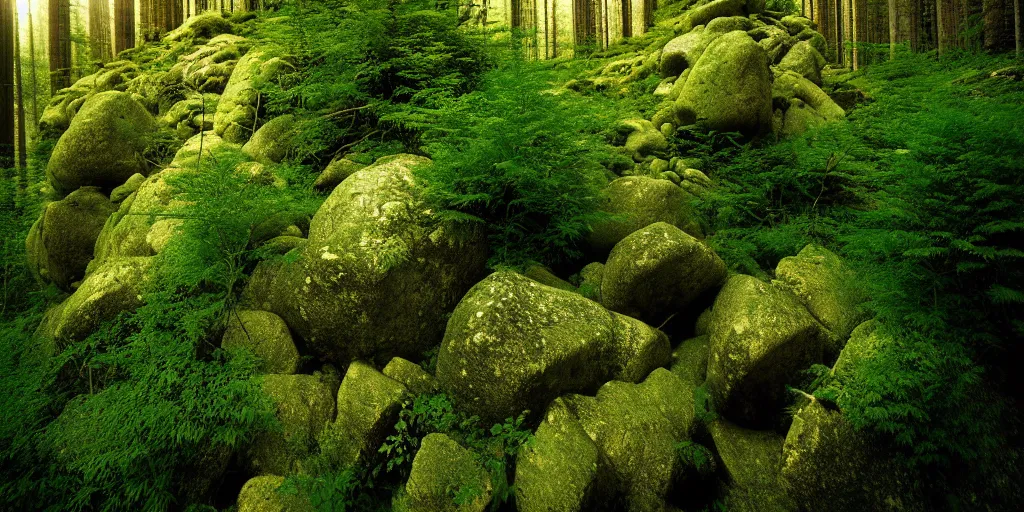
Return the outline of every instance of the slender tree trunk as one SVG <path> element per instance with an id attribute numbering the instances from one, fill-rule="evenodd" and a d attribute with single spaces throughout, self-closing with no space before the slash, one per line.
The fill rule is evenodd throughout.
<path id="1" fill-rule="evenodd" d="M 109 4 L 107 0 L 90 0 L 89 5 L 89 35 L 92 52 L 92 58 L 104 62 L 109 61 L 112 57 L 110 41 L 110 17 Z"/>
<path id="2" fill-rule="evenodd" d="M 8 0 L 0 0 L 0 169 L 7 169 L 15 166 L 15 137 L 14 52 L 14 13 L 12 8 L 14 3 Z"/>
<path id="3" fill-rule="evenodd" d="M 35 42 L 35 26 L 33 22 L 33 17 L 32 0 L 28 0 L 27 8 L 28 8 L 29 47 L 30 83 L 29 81 L 32 116 L 32 121 L 31 125 L 33 134 L 38 123 L 38 98 L 37 69 Z"/>
<path id="4" fill-rule="evenodd" d="M 17 128 L 18 150 L 19 187 L 24 189 L 25 185 L 24 173 L 27 163 L 27 148 L 25 114 L 23 88 L 23 78 L 21 60 L 20 36 L 18 14 L 17 7 L 15 2 L 14 15 L 14 59 L 15 69 L 14 73 L 16 82 L 15 94 L 17 103 Z"/>
<path id="5" fill-rule="evenodd" d="M 1021 0 L 1014 0 L 1014 15 L 1015 37 L 1015 47 L 1016 55 L 1019 57 L 1022 51 L 1022 43 L 1021 10 L 1021 5 L 1020 7 Z"/>
<path id="6" fill-rule="evenodd" d="M 896 0 L 888 0 L 888 11 L 890 52 L 890 61 L 895 59 L 897 40 L 897 12 L 896 14 L 897 4 Z"/>
<path id="7" fill-rule="evenodd" d="M 937 32 L 937 44 L 938 52 L 940 56 L 958 45 L 959 30 L 957 2 L 954 0 L 936 0 Z"/>
<path id="8" fill-rule="evenodd" d="M 134 0 L 115 0 L 115 52 L 119 53 L 125 50 L 135 47 L 135 4 Z"/>
<path id="9" fill-rule="evenodd" d="M 858 27 L 859 19 L 859 5 L 861 0 L 851 0 L 851 11 L 850 15 L 851 21 L 850 25 L 851 29 L 852 54 L 851 59 L 852 69 L 856 71 L 859 69 L 859 53 L 858 49 L 859 33 Z"/>
<path id="10" fill-rule="evenodd" d="M 51 79 L 51 92 L 54 93 L 71 85 L 71 69 L 72 65 L 71 42 L 70 37 L 71 33 L 70 0 L 49 0 L 49 64 Z"/>

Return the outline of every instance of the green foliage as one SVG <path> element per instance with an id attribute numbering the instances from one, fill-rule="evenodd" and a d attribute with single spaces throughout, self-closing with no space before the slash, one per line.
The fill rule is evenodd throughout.
<path id="1" fill-rule="evenodd" d="M 315 476 L 303 474 L 289 476 L 278 490 L 281 494 L 307 497 L 314 509 L 320 512 L 348 512 L 353 511 L 390 510 L 390 507 L 375 495 L 372 481 L 363 469 L 346 468 L 341 470 L 329 470 Z"/>
<path id="2" fill-rule="evenodd" d="M 532 442 L 532 432 L 523 426 L 527 412 L 515 418 L 509 417 L 505 422 L 493 424 L 490 428 L 483 428 L 477 416 L 467 416 L 457 410 L 453 401 L 445 394 L 412 396 L 405 401 L 392 435 L 388 436 L 379 451 L 388 458 L 381 466 L 389 472 L 395 472 L 403 476 L 407 476 L 413 460 L 423 438 L 430 433 L 443 433 L 473 452 L 483 466 L 491 476 L 493 489 L 492 509 L 496 509 L 511 498 L 515 491 L 509 482 L 508 468 L 521 447 Z M 450 489 L 455 503 L 468 503 L 480 495 L 483 489 L 469 488 Z"/>
<path id="3" fill-rule="evenodd" d="M 695 419 L 704 424 L 710 424 L 719 418 L 714 409 L 714 402 L 705 385 L 702 385 L 694 389 L 693 393 L 694 397 L 694 405 Z"/>
<path id="4" fill-rule="evenodd" d="M 801 9 L 800 4 L 797 0 L 767 0 L 765 6 L 766 10 L 784 14 L 782 15 L 799 14 Z"/>
<path id="5" fill-rule="evenodd" d="M 858 272 L 872 300 L 867 306 L 880 322 L 886 339 L 873 357 L 863 359 L 844 382 L 817 381 L 814 395 L 836 403 L 853 424 L 897 444 L 912 468 L 958 475 L 936 485 L 980 490 L 996 480 L 992 475 L 1006 471 L 1005 455 L 1014 431 L 999 391 L 1013 389 L 1020 381 L 1016 374 L 1024 325 L 1019 320 L 1024 277 L 1022 231 L 1024 227 L 1024 188 L 1022 184 L 1024 136 L 1020 123 L 1024 87 L 1010 79 L 991 75 L 1008 64 L 1003 58 L 970 56 L 936 62 L 924 56 L 906 55 L 893 62 L 871 66 L 845 79 L 870 90 L 875 100 L 852 111 L 846 120 L 773 145 L 707 153 L 720 188 L 702 205 L 713 221 L 710 242 L 735 270 L 767 276 L 781 257 L 793 254 L 810 240 L 832 247 Z"/>
<path id="6" fill-rule="evenodd" d="M 714 456 L 710 450 L 702 445 L 691 441 L 683 441 L 675 445 L 676 452 L 684 467 L 691 469 L 700 475 L 709 475 L 714 473 L 716 466 Z"/>
<path id="7" fill-rule="evenodd" d="M 531 259 L 550 265 L 572 259 L 580 255 L 577 244 L 598 216 L 596 212 L 599 188 L 606 180 L 601 162 L 612 157 L 601 131 L 612 125 L 612 109 L 602 109 L 602 102 L 579 97 L 566 98 L 551 91 L 550 76 L 543 64 L 528 63 L 513 57 L 497 69 L 484 76 L 480 90 L 466 95 L 442 108 L 437 125 L 425 134 L 427 152 L 433 159 L 433 164 L 418 170 L 418 176 L 425 183 L 429 200 L 438 206 L 441 218 L 457 222 L 480 223 L 487 227 L 492 249 L 491 265 L 521 266 Z"/>

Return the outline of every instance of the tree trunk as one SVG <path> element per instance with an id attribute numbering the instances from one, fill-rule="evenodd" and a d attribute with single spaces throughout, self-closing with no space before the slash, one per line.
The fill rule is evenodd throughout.
<path id="1" fill-rule="evenodd" d="M 12 8 L 14 3 L 8 0 L 0 0 L 0 169 L 7 169 L 15 166 L 15 145 L 14 82 L 14 13 Z"/>
<path id="2" fill-rule="evenodd" d="M 1021 5 L 1020 7 L 1021 0 L 1014 0 L 1014 21 L 1015 43 L 1015 47 L 1016 55 L 1019 57 L 1022 51 L 1022 42 L 1021 11 Z"/>
<path id="3" fill-rule="evenodd" d="M 32 0 L 28 0 L 27 8 L 28 8 L 29 41 L 30 89 L 30 95 L 32 106 L 32 121 L 31 125 L 33 134 L 38 123 L 38 107 L 37 94 L 38 90 L 37 77 L 37 67 L 34 31 L 35 33 L 35 26 L 33 22 L 33 17 Z"/>
<path id="4" fill-rule="evenodd" d="M 15 95 L 17 104 L 17 134 L 18 150 L 19 188 L 23 190 L 26 186 L 24 175 L 27 163 L 27 148 L 23 86 L 23 78 L 21 62 L 20 34 L 17 6 L 15 2 L 14 15 L 14 58 L 15 70 L 14 72 L 16 83 Z"/>
<path id="5" fill-rule="evenodd" d="M 135 46 L 135 4 L 134 0 L 115 0 L 115 52 L 119 53 Z"/>
<path id="6" fill-rule="evenodd" d="M 51 78 L 51 94 L 71 86 L 71 27 L 70 7 L 69 0 L 49 0 L 49 66 Z"/>
<path id="7" fill-rule="evenodd" d="M 999 51 L 1009 47 L 1009 38 L 1012 37 L 1008 21 L 1007 12 L 1010 6 L 1006 0 L 983 0 L 983 10 L 984 32 L 983 39 L 985 49 L 989 51 Z"/>
<path id="8" fill-rule="evenodd" d="M 937 40 L 937 44 L 938 52 L 940 56 L 958 45 L 957 43 L 959 30 L 957 2 L 954 0 L 936 0 Z"/>
<path id="9" fill-rule="evenodd" d="M 110 41 L 110 19 L 109 4 L 107 0 L 89 0 L 89 31 L 90 45 L 92 52 L 92 58 L 104 62 L 111 60 L 112 56 Z"/>

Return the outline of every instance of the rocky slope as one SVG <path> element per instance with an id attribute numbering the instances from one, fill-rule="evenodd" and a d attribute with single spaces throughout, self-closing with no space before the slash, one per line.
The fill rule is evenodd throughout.
<path id="1" fill-rule="evenodd" d="M 697 5 L 668 23 L 676 35 L 656 51 L 628 56 L 568 86 L 609 88 L 658 73 L 660 106 L 652 119 L 625 120 L 620 128 L 624 149 L 639 165 L 607 185 L 604 209 L 617 215 L 595 227 L 588 241 L 596 260 L 582 270 L 579 288 L 542 269 L 486 274 L 486 246 L 476 232 L 454 232 L 433 220 L 411 171 L 424 157 L 395 154 L 364 168 L 339 160 L 326 169 L 317 186 L 331 194 L 309 222 L 289 218 L 265 238 L 292 251 L 294 262 L 260 264 L 243 295 L 243 305 L 222 339 L 224 349 L 249 348 L 263 359 L 264 385 L 284 429 L 263 435 L 242 458 L 253 475 L 238 496 L 238 511 L 312 510 L 308 498 L 275 491 L 285 477 L 305 471 L 302 459 L 317 450 L 342 466 L 374 458 L 407 396 L 439 389 L 481 419 L 499 421 L 528 409 L 536 426 L 534 441 L 519 453 L 514 473 L 516 507 L 522 511 L 677 510 L 722 481 L 731 510 L 881 510 L 915 508 L 897 471 L 836 413 L 813 400 L 803 404 L 786 430 L 778 425 L 788 385 L 808 366 L 859 357 L 872 338 L 858 335 L 860 297 L 843 290 L 851 277 L 837 256 L 813 245 L 779 264 L 774 282 L 727 273 L 725 264 L 706 243 L 688 201 L 713 185 L 708 177 L 668 151 L 666 135 L 689 126 L 754 135 L 799 133 L 812 125 L 844 117 L 844 111 L 820 88 L 823 40 L 806 18 L 774 16 L 743 0 L 717 0 Z M 143 72 L 131 61 L 114 62 L 55 96 L 44 115 L 44 128 L 59 139 L 47 173 L 53 196 L 27 241 L 32 269 L 70 294 L 49 313 L 39 332 L 58 347 L 84 338 L 101 323 L 138 306 L 150 263 L 176 233 L 176 220 L 156 215 L 177 205 L 166 178 L 196 171 L 197 156 L 233 149 L 249 156 L 235 171 L 254 175 L 253 186 L 275 187 L 274 167 L 288 153 L 290 118 L 261 119 L 256 80 L 269 80 L 295 65 L 288 56 L 233 34 L 233 24 L 215 15 L 196 17 L 166 39 L 198 41 L 165 72 Z M 487 473 L 463 446 L 442 434 L 425 436 L 413 462 L 401 506 L 413 511 L 486 510 L 493 492 Z M 145 151 L 160 130 L 175 132 L 174 159 L 163 169 L 152 167 Z M 344 370 L 336 376 L 297 374 L 300 356 L 316 356 Z M 671 338 L 658 328 L 675 315 L 699 320 L 677 331 L 694 335 L 688 339 Z M 717 472 L 680 456 L 681 447 L 703 445 Z M 407 360 L 439 344 L 435 376 Z M 448 493 L 465 485 L 480 490 L 457 506 Z M 703 398 L 708 396 L 717 417 L 708 419 Z M 391 361 L 380 370 L 367 361 Z"/>

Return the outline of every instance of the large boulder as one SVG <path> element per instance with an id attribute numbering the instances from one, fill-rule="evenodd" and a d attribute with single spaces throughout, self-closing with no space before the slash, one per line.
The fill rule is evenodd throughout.
<path id="1" fill-rule="evenodd" d="M 337 393 L 337 417 L 319 439 L 321 452 L 335 467 L 349 467 L 372 462 L 377 455 L 377 451 L 397 421 L 403 398 L 408 394 L 407 388 L 396 380 L 391 379 L 364 362 L 357 361 L 350 364 Z"/>
<path id="2" fill-rule="evenodd" d="M 221 34 L 231 34 L 233 25 L 218 12 L 208 12 L 188 18 L 182 25 L 168 33 L 163 39 L 167 41 L 179 41 L 187 39 L 208 39 Z"/>
<path id="3" fill-rule="evenodd" d="M 615 179 L 602 192 L 601 211 L 611 215 L 608 219 L 595 223 L 587 240 L 590 246 L 597 256 L 603 256 L 629 234 L 657 222 L 664 222 L 672 225 L 695 237 L 704 238 L 699 225 L 694 219 L 695 216 L 686 193 L 678 186 L 669 181 L 643 176 L 632 176 Z"/>
<path id="4" fill-rule="evenodd" d="M 299 354 L 287 326 L 279 316 L 266 311 L 242 310 L 232 312 L 222 340 L 222 348 L 229 351 L 244 349 L 251 351 L 261 360 L 259 370 L 264 373 L 277 374 L 292 374 L 297 371 L 299 363 Z"/>
<path id="5" fill-rule="evenodd" d="M 825 335 L 823 327 L 791 293 L 747 275 L 735 275 L 728 280 L 714 303 L 710 330 L 711 348 L 707 377 L 709 391 L 719 412 L 732 421 L 748 425 L 766 425 L 778 413 L 785 397 L 785 386 L 793 381 L 799 372 L 821 361 Z"/>
<path id="6" fill-rule="evenodd" d="M 913 489 L 916 483 L 895 459 L 894 454 L 885 452 L 881 444 L 854 428 L 839 410 L 830 410 L 817 401 L 811 401 L 795 415 L 783 448 L 781 475 L 784 488 L 803 510 L 830 510 L 839 512 L 868 510 L 889 511 L 924 510 Z"/>
<path id="7" fill-rule="evenodd" d="M 801 75 L 792 71 L 783 71 L 776 74 L 774 83 L 772 85 L 772 95 L 773 101 L 780 101 L 787 102 L 794 98 L 798 98 L 807 104 L 828 121 L 834 121 L 845 117 L 845 111 L 830 97 L 815 84 Z"/>
<path id="8" fill-rule="evenodd" d="M 418 395 L 432 393 L 436 390 L 436 382 L 433 375 L 428 372 L 421 366 L 403 358 L 395 357 L 386 365 L 382 371 L 384 375 L 404 385 L 412 393 Z"/>
<path id="9" fill-rule="evenodd" d="M 100 93 L 110 91 L 124 91 L 127 87 L 127 83 L 138 76 L 139 70 L 134 62 L 121 60 L 107 63 L 95 73 L 82 78 L 70 87 L 59 91 L 53 95 L 41 114 L 39 121 L 39 128 L 41 135 L 45 138 L 57 138 L 68 128 L 88 97 Z"/>
<path id="10" fill-rule="evenodd" d="M 330 192 L 339 184 L 354 173 L 366 167 L 366 166 L 345 158 L 338 158 L 331 161 L 314 183 L 314 189 L 325 192 Z"/>
<path id="11" fill-rule="evenodd" d="M 694 338 L 685 340 L 678 345 L 673 352 L 672 357 L 671 371 L 684 382 L 695 388 L 702 385 L 706 379 L 710 350 L 710 338 L 706 335 L 701 335 Z"/>
<path id="12" fill-rule="evenodd" d="M 857 286 L 856 276 L 843 262 L 839 257 L 825 248 L 813 244 L 805 247 L 794 257 L 783 258 L 776 267 L 776 278 L 775 283 L 793 292 L 807 308 L 810 313 L 828 330 L 829 335 L 825 349 L 826 359 L 831 360 L 837 356 L 856 326 L 867 319 L 866 314 L 860 307 L 866 298 Z"/>
<path id="13" fill-rule="evenodd" d="M 747 0 L 714 0 L 693 8 L 686 13 L 675 28 L 677 33 L 685 33 L 700 25 L 706 25 L 713 19 L 721 17 L 738 16 L 742 15 Z"/>
<path id="14" fill-rule="evenodd" d="M 703 33 L 703 29 L 695 29 L 669 41 L 663 48 L 660 58 L 661 77 L 677 77 L 690 67 L 694 66 L 707 45 L 707 41 Z"/>
<path id="15" fill-rule="evenodd" d="M 599 449 L 598 475 L 604 475 L 601 488 L 625 502 L 625 509 L 632 511 L 663 510 L 684 468 L 676 449 L 678 443 L 689 439 L 694 425 L 694 403 L 691 389 L 668 370 L 658 368 L 640 384 L 612 381 L 602 386 L 595 397 L 572 395 L 565 398 L 566 405 L 574 412 L 586 433 Z"/>
<path id="16" fill-rule="evenodd" d="M 251 50 L 239 59 L 224 90 L 221 100 L 218 104 L 214 122 L 214 128 L 217 134 L 230 142 L 242 144 L 248 140 L 259 126 L 259 111 L 262 97 L 256 87 L 258 81 L 272 81 L 282 75 L 296 69 L 287 60 L 275 55 L 270 49 L 260 48 Z"/>
<path id="17" fill-rule="evenodd" d="M 624 146 L 627 152 L 632 156 L 635 161 L 643 161 L 647 156 L 666 151 L 669 146 L 664 134 L 651 122 L 644 119 L 632 119 L 621 122 L 618 128 L 620 132 L 626 135 Z"/>
<path id="18" fill-rule="evenodd" d="M 122 184 L 135 173 L 145 173 L 149 167 L 143 155 L 150 143 L 150 137 L 157 127 L 155 121 L 146 109 L 125 92 L 109 91 L 91 96 L 84 104 L 67 130 L 55 146 L 47 168 L 48 182 L 62 195 L 84 186 L 95 186 L 110 189 Z"/>
<path id="19" fill-rule="evenodd" d="M 603 305 L 608 309 L 658 325 L 687 306 L 702 294 L 722 283 L 726 276 L 725 264 L 710 247 L 674 226 L 663 222 L 658 222 L 632 233 L 617 244 L 611 252 L 605 267 L 601 289 Z"/>
<path id="20" fill-rule="evenodd" d="M 288 156 L 293 147 L 293 141 L 297 135 L 294 116 L 289 114 L 280 116 L 269 121 L 254 133 L 252 137 L 243 147 L 243 151 L 257 161 L 267 163 L 280 163 Z"/>
<path id="21" fill-rule="evenodd" d="M 744 32 L 734 31 L 720 36 L 710 43 L 692 70 L 675 105 L 677 118 L 684 124 L 691 122 L 700 122 L 710 129 L 721 131 L 736 131 L 752 134 L 760 133 L 771 126 L 772 113 L 771 76 L 765 51 Z"/>
<path id="22" fill-rule="evenodd" d="M 133 311 L 142 305 L 142 295 L 148 279 L 148 273 L 152 263 L 152 258 L 120 258 L 108 261 L 93 272 L 86 278 L 74 293 L 57 306 L 48 311 L 39 328 L 39 333 L 42 337 L 56 341 L 59 347 L 69 343 L 85 339 L 105 322 L 115 320 L 120 313 Z"/>
<path id="23" fill-rule="evenodd" d="M 309 497 L 301 493 L 294 494 L 280 491 L 279 488 L 285 483 L 285 477 L 273 475 L 264 475 L 252 478 L 243 485 L 237 501 L 237 512 L 312 512 L 316 510 L 310 501 Z"/>
<path id="24" fill-rule="evenodd" d="M 199 47 L 190 54 L 179 58 L 178 62 L 168 72 L 168 78 L 175 80 L 180 79 L 189 89 L 204 93 L 222 94 L 238 60 L 248 49 L 248 44 L 244 37 L 227 34 L 222 34 L 212 39 L 206 44 Z M 212 123 L 212 111 L 209 116 Z"/>
<path id="25" fill-rule="evenodd" d="M 516 461 L 515 488 L 517 509 L 521 512 L 582 512 L 596 508 L 600 491 L 598 483 L 598 449 L 576 417 L 562 399 L 556 399 L 548 409 L 535 434 L 533 442 L 521 448 Z"/>
<path id="26" fill-rule="evenodd" d="M 576 293 L 545 286 L 514 272 L 496 272 L 474 286 L 458 305 L 452 315 L 439 353 L 436 374 L 440 388 L 451 395 L 463 408 L 487 421 L 500 421 L 526 410 L 539 414 L 551 400 L 566 392 L 589 392 L 611 379 L 640 381 L 652 370 L 667 363 L 670 356 L 668 340 L 662 333 L 638 321 L 609 311 Z"/>
<path id="27" fill-rule="evenodd" d="M 748 511 L 768 510 L 777 511 L 796 511 L 797 507 L 781 488 L 779 479 L 782 465 L 782 454 L 785 437 L 773 431 L 759 431 L 746 429 L 722 420 L 717 420 L 709 425 L 709 431 L 725 471 L 729 478 L 730 488 L 726 499 L 729 510 Z"/>
<path id="28" fill-rule="evenodd" d="M 821 71 L 826 63 L 824 57 L 807 41 L 801 41 L 794 44 L 779 64 L 780 69 L 797 73 L 809 80 L 818 85 L 822 84 Z"/>
<path id="29" fill-rule="evenodd" d="M 785 138 L 798 136 L 809 130 L 820 126 L 826 123 L 826 119 L 816 110 L 798 98 L 793 98 L 789 100 L 789 105 L 783 116 L 782 125 L 779 135 Z"/>
<path id="30" fill-rule="evenodd" d="M 95 187 L 86 187 L 73 192 L 64 199 L 46 204 L 39 219 L 33 224 L 26 241 L 29 268 L 41 281 L 53 283 L 63 290 L 70 291 L 72 284 L 84 277 L 88 263 L 93 257 L 95 242 L 107 219 L 116 209 L 107 197 Z"/>
<path id="31" fill-rule="evenodd" d="M 262 378 L 262 389 L 276 407 L 275 414 L 281 425 L 281 430 L 264 432 L 257 435 L 249 451 L 249 462 L 258 473 L 289 474 L 300 469 L 300 461 L 310 454 L 310 447 L 335 415 L 335 401 L 329 386 L 315 375 L 267 375 Z"/>
<path id="32" fill-rule="evenodd" d="M 483 512 L 489 506 L 493 486 L 489 474 L 480 465 L 471 452 L 443 434 L 433 433 L 424 437 L 418 452 L 415 456 L 406 486 L 406 501 L 404 510 L 411 512 Z"/>
<path id="33" fill-rule="evenodd" d="M 426 158 L 402 155 L 379 160 L 376 164 L 353 174 L 333 192 L 311 220 L 308 239 L 294 263 L 276 262 L 259 265 L 244 296 L 254 306 L 280 315 L 308 347 L 342 365 L 356 359 L 376 357 L 384 361 L 394 356 L 416 356 L 441 341 L 447 315 L 461 297 L 483 273 L 488 251 L 482 233 L 438 220 L 424 202 L 411 170 L 414 166 L 430 163 Z"/>

